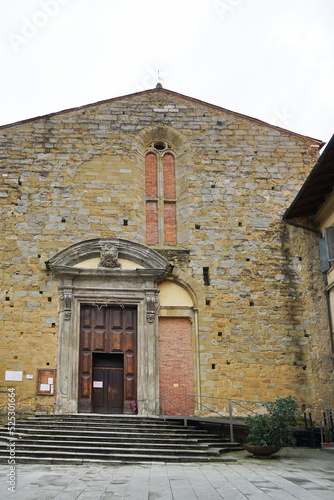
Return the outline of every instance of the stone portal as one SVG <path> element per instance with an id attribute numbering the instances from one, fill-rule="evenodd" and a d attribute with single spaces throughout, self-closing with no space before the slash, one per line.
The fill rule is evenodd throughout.
<path id="1" fill-rule="evenodd" d="M 104 238 L 81 242 L 61 251 L 46 263 L 49 270 L 60 279 L 61 308 L 59 322 L 58 367 L 58 381 L 56 411 L 60 413 L 69 413 L 81 411 L 94 412 L 93 389 L 93 370 L 98 369 L 94 364 L 97 354 L 114 354 L 118 353 L 123 355 L 123 411 L 129 412 L 132 399 L 136 397 L 139 415 L 159 415 L 158 336 L 158 327 L 156 318 L 158 309 L 158 284 L 171 274 L 172 269 L 167 260 L 155 251 L 142 245 L 125 240 L 113 238 Z M 117 267 L 98 267 L 105 248 L 115 248 L 121 265 Z M 109 324 L 111 314 L 114 314 L 113 327 Z M 88 322 L 82 319 L 85 314 L 91 315 Z"/>

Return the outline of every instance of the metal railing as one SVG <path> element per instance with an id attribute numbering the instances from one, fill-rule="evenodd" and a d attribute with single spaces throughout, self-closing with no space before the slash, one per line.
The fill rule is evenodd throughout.
<path id="1" fill-rule="evenodd" d="M 186 421 L 192 417 L 207 419 L 213 419 L 229 425 L 230 435 L 231 441 L 234 441 L 234 426 L 239 425 L 245 425 L 244 421 L 247 416 L 256 414 L 267 413 L 263 401 L 237 400 L 225 398 L 219 398 L 203 395 L 163 393 L 160 396 L 160 412 L 161 416 L 178 416 L 182 417 L 186 426 Z M 313 406 L 299 405 L 301 422 L 304 414 L 304 421 L 305 429 L 313 430 L 319 427 L 321 432 L 321 440 L 323 430 L 322 421 L 333 430 L 333 411 L 326 409 L 327 410 Z M 306 416 L 308 410 L 310 422 L 310 427 L 308 426 Z M 313 421 L 312 415 L 317 419 Z"/>
<path id="2" fill-rule="evenodd" d="M 236 418 L 243 419 L 251 414 L 261 413 L 261 409 L 264 410 L 263 403 L 261 402 L 235 400 L 224 398 L 218 398 L 202 395 L 199 396 L 186 394 L 160 394 L 160 412 L 162 416 L 181 416 L 184 420 L 185 426 L 188 417 L 202 417 L 203 419 L 213 418 L 217 421 L 219 420 L 229 424 L 231 442 L 234 441 L 234 425 L 244 425 L 243 421 L 236 422 Z M 237 411 L 236 407 L 242 410 Z"/>
<path id="3" fill-rule="evenodd" d="M 320 427 L 321 444 L 325 442 L 324 437 L 324 428 L 327 427 L 330 429 L 331 439 L 330 443 L 331 441 L 332 443 L 334 427 L 333 420 L 333 413 L 331 410 L 327 410 L 323 413 L 323 417 L 319 420 L 314 423 L 311 429 Z"/>

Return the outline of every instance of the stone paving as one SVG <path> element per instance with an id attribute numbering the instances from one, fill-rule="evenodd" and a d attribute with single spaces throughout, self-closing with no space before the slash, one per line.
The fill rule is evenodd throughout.
<path id="1" fill-rule="evenodd" d="M 99 465 L 16 465 L 15 493 L 8 490 L 9 465 L 0 465 L 0 499 L 5 500 L 120 500 L 221 500 L 264 499 L 287 500 L 314 500 L 319 499 L 334 500 L 334 454 L 321 450 L 301 448 L 301 449 L 283 449 L 272 459 L 254 459 L 246 452 L 236 452 L 228 456 L 238 459 L 236 462 L 204 464 L 187 463 L 183 464 L 169 464 L 161 463 L 115 465 L 111 466 Z"/>

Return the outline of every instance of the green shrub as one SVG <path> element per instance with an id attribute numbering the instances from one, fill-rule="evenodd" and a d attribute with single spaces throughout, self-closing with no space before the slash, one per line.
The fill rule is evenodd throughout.
<path id="1" fill-rule="evenodd" d="M 297 404 L 294 396 L 289 396 L 285 398 L 278 398 L 272 403 L 263 403 L 268 412 L 267 414 L 247 417 L 246 422 L 249 428 L 248 437 L 247 442 L 252 445 L 261 446 L 276 446 L 280 448 L 284 445 L 289 444 L 293 444 L 293 432 L 291 428 L 296 425 L 297 415 Z"/>

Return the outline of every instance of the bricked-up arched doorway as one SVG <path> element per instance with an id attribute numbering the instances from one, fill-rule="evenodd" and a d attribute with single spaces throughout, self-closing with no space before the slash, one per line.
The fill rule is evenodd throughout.
<path id="1" fill-rule="evenodd" d="M 156 317 L 158 309 L 158 284 L 171 275 L 172 269 L 167 260 L 157 252 L 145 246 L 126 240 L 114 238 L 103 238 L 80 242 L 61 251 L 46 263 L 47 267 L 60 281 L 60 301 L 58 355 L 58 381 L 56 405 L 56 413 L 71 413 L 79 411 L 93 412 L 98 410 L 101 406 L 99 398 L 94 396 L 94 382 L 98 385 L 100 375 L 104 386 L 107 375 L 99 373 L 100 369 L 114 368 L 119 372 L 123 370 L 122 383 L 118 372 L 118 400 L 123 389 L 123 412 L 130 412 L 130 399 L 136 395 L 139 414 L 154 415 L 159 414 L 158 335 L 158 322 Z M 127 325 L 123 331 L 121 339 L 117 345 L 117 316 L 110 332 L 110 321 L 106 317 L 113 310 L 116 315 L 125 310 L 125 316 L 130 314 L 133 328 L 135 323 L 136 333 L 131 337 Z M 95 325 L 82 322 L 82 312 L 91 310 L 108 311 L 95 318 Z M 99 354 L 110 355 L 108 359 L 97 358 Z M 110 411 L 120 410 L 119 402 Z M 85 345 L 85 327 L 89 340 Z M 128 360 L 123 359 L 128 351 L 131 355 Z M 93 336 L 88 334 L 89 329 L 95 329 Z M 131 347 L 124 345 L 131 338 Z M 130 367 L 132 354 L 134 368 Z M 124 357 L 115 359 L 116 353 Z M 105 412 L 111 409 L 107 404 Z M 132 383 L 131 378 L 136 379 L 136 383 Z M 106 318 L 100 324 L 104 314 Z M 112 341 L 112 333 L 116 333 Z"/>
<path id="2" fill-rule="evenodd" d="M 192 415 L 195 409 L 194 398 L 195 389 L 193 356 L 192 325 L 190 318 L 184 317 L 159 317 L 159 368 L 160 402 L 160 413 L 167 415 L 178 415 L 183 413 L 187 415 Z"/>
<path id="3" fill-rule="evenodd" d="M 196 408 L 197 397 L 200 393 L 199 370 L 198 321 L 194 294 L 188 293 L 189 287 L 181 286 L 177 281 L 171 279 L 158 285 L 160 293 L 159 328 L 159 375 L 160 397 L 160 413 L 167 415 L 193 414 Z"/>

